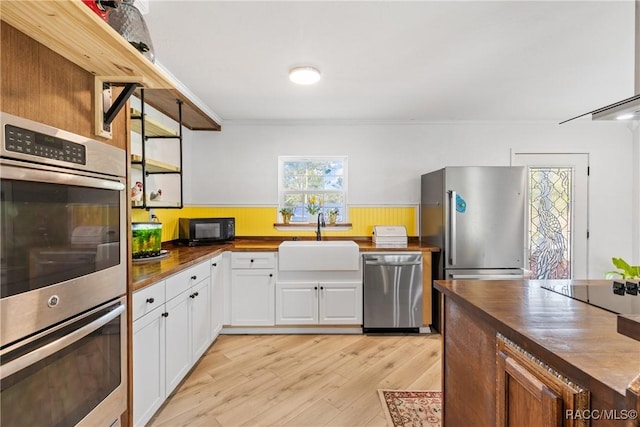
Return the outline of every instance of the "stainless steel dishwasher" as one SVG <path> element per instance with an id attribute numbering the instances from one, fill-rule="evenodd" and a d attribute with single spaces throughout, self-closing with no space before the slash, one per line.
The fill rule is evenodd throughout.
<path id="1" fill-rule="evenodd" d="M 364 272 L 363 287 L 363 333 L 380 332 L 418 332 L 422 324 L 422 254 L 418 252 L 392 252 L 388 253 L 373 253 L 363 255 Z"/>

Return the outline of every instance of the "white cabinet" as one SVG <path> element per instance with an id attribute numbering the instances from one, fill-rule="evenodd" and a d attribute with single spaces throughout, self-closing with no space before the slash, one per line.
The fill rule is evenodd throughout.
<path id="1" fill-rule="evenodd" d="M 206 261 L 186 269 L 162 281 L 133 293 L 133 414 L 134 426 L 143 426 L 148 422 L 167 397 L 175 388 L 207 349 L 211 341 L 211 303 L 210 262 Z"/>
<path id="2" fill-rule="evenodd" d="M 231 326 L 271 326 L 275 324 L 275 252 L 239 252 L 232 253 L 231 262 Z"/>
<path id="3" fill-rule="evenodd" d="M 133 403 L 133 422 L 135 426 L 142 426 L 146 424 L 160 407 L 165 400 L 165 335 L 164 306 L 165 282 L 162 281 L 136 292 L 133 297 Z"/>
<path id="4" fill-rule="evenodd" d="M 299 325 L 317 324 L 346 325 L 362 325 L 362 282 L 354 281 L 352 282 L 277 282 L 276 299 L 276 324 Z"/>
<path id="5" fill-rule="evenodd" d="M 224 323 L 225 313 L 224 314 L 225 302 L 225 288 L 224 284 L 226 275 L 225 263 L 222 254 L 221 254 L 211 259 L 210 264 L 211 299 L 211 341 L 215 340 L 219 334 Z"/>
<path id="6" fill-rule="evenodd" d="M 318 323 L 318 315 L 319 311 L 318 302 L 318 282 L 300 282 L 298 283 L 278 283 L 276 293 L 276 324 L 292 324 L 301 325 Z"/>
<path id="7" fill-rule="evenodd" d="M 319 323 L 324 324 L 354 324 L 361 325 L 363 304 L 362 293 L 362 282 L 340 282 L 338 283 L 320 283 Z"/>
<path id="8" fill-rule="evenodd" d="M 191 346 L 191 359 L 194 363 L 205 353 L 211 342 L 211 336 L 212 332 L 211 327 L 211 286 L 209 277 L 207 277 L 192 287 L 190 306 L 191 335 L 192 339 Z"/>
<path id="9" fill-rule="evenodd" d="M 168 396 L 175 388 L 189 371 L 191 364 L 190 337 L 189 318 L 189 295 L 187 290 L 167 302 L 165 307 L 166 357 L 165 355 L 166 364 L 165 368 L 166 382 L 166 395 Z"/>

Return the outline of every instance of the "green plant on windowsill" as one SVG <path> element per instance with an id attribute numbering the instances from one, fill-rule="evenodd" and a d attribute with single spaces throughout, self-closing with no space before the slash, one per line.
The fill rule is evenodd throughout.
<path id="1" fill-rule="evenodd" d="M 617 269 L 618 270 L 610 271 L 605 273 L 605 278 L 610 279 L 618 278 L 627 279 L 640 279 L 640 266 L 632 266 L 621 258 L 612 257 L 612 262 Z"/>
<path id="2" fill-rule="evenodd" d="M 293 210 L 292 208 L 288 207 L 284 207 L 279 210 L 279 211 L 282 216 L 283 222 L 285 224 L 289 224 L 292 216 L 294 215 Z"/>

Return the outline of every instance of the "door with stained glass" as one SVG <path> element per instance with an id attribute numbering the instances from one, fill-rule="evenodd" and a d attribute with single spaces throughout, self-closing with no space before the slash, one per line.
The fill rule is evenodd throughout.
<path id="1" fill-rule="evenodd" d="M 583 279 L 588 277 L 588 164 L 588 154 L 526 153 L 515 153 L 512 158 L 512 165 L 528 166 L 527 193 L 527 215 L 528 267 L 534 279 Z"/>

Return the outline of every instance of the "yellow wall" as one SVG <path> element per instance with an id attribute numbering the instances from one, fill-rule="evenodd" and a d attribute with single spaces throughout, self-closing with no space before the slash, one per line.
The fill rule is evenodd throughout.
<path id="1" fill-rule="evenodd" d="M 240 237 L 245 236 L 268 236 L 283 237 L 290 236 L 311 237 L 315 235 L 313 231 L 294 230 L 290 231 L 281 231 L 274 228 L 274 224 L 278 217 L 276 207 L 216 207 L 188 206 L 181 209 L 155 209 L 155 214 L 163 225 L 162 241 L 170 241 L 178 238 L 178 218 L 183 217 L 195 218 L 200 217 L 236 217 L 236 235 Z M 349 207 L 349 222 L 353 224 L 351 229 L 341 232 L 324 230 L 322 235 L 329 236 L 345 237 L 350 236 L 359 237 L 372 235 L 374 225 L 405 225 L 408 236 L 417 236 L 417 229 L 416 225 L 417 211 L 416 207 L 406 206 L 402 207 Z M 149 212 L 133 208 L 132 217 L 133 222 L 144 222 L 149 220 Z"/>

